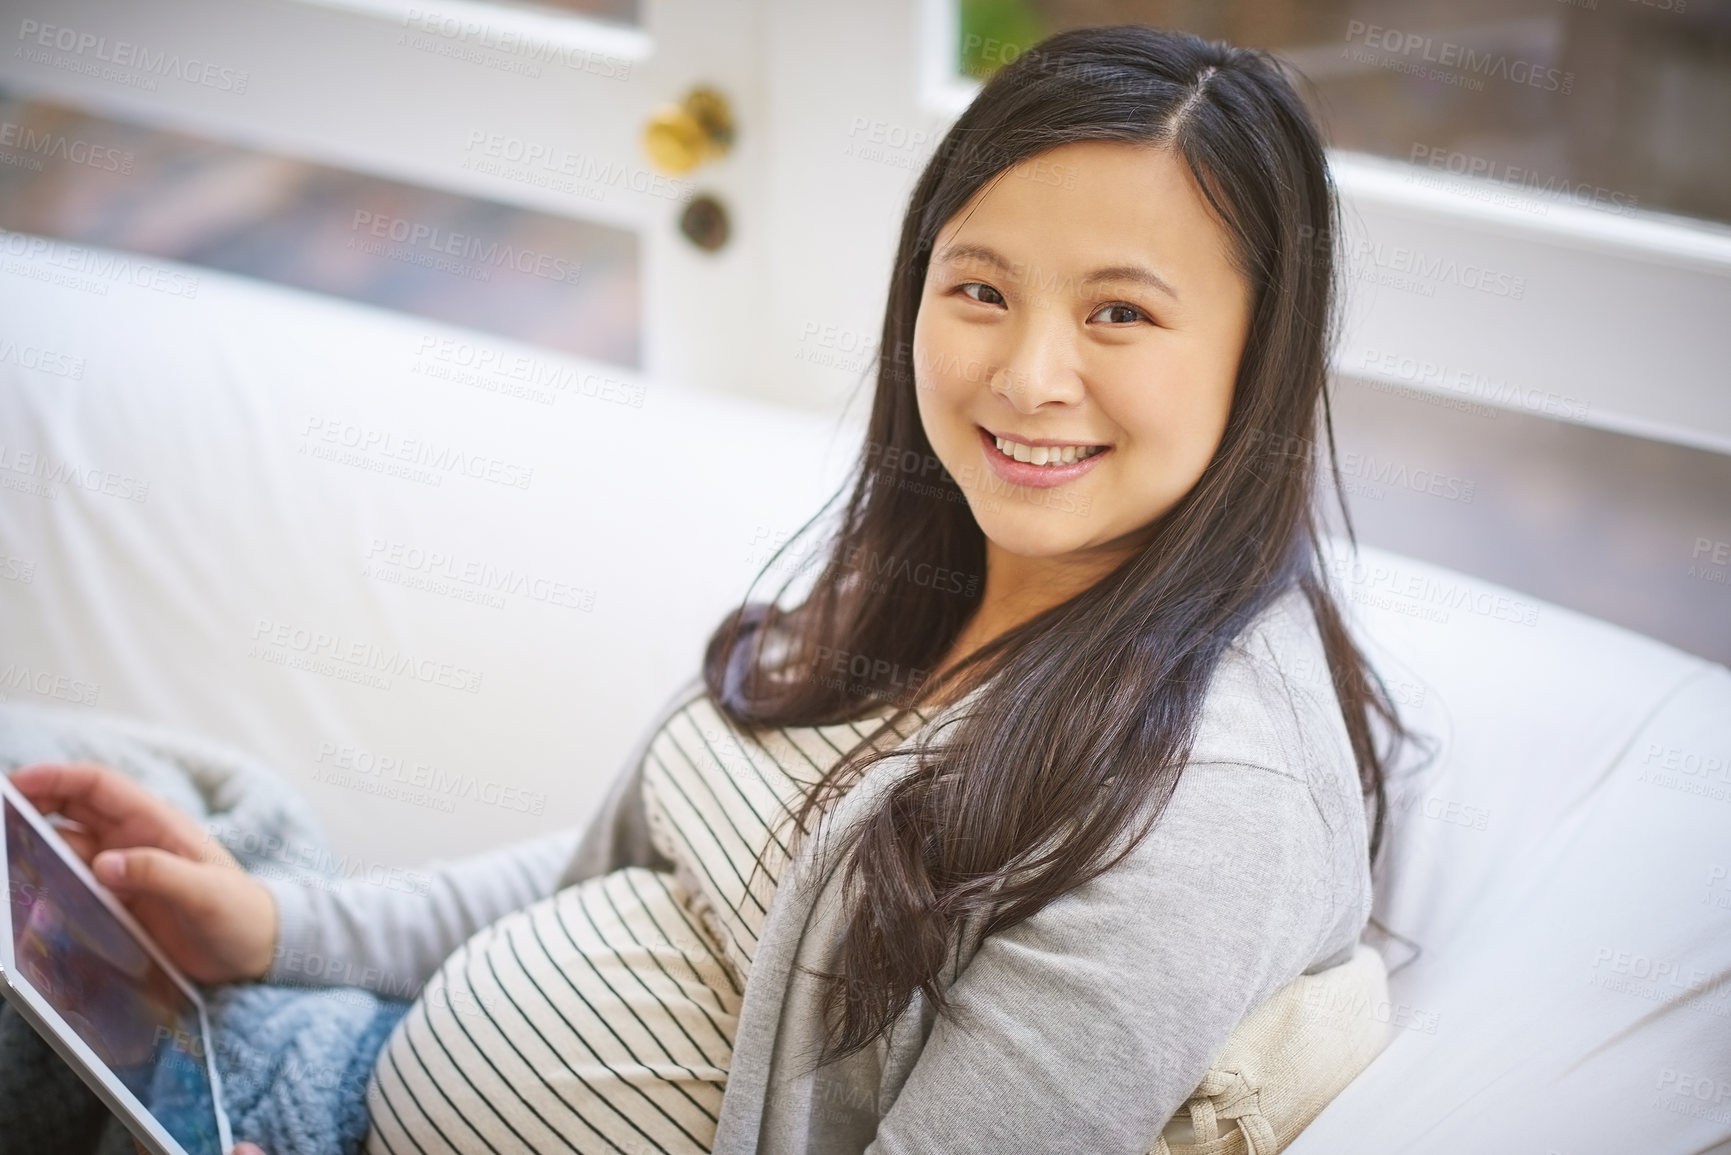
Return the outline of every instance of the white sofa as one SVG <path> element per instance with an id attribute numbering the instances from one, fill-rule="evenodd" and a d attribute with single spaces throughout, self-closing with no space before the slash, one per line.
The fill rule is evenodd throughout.
<path id="1" fill-rule="evenodd" d="M 341 853 L 388 864 L 451 856 L 584 819 L 655 703 L 694 667 L 706 635 L 776 545 L 812 514 L 847 468 L 858 431 L 808 415 L 688 391 L 436 324 L 201 271 L 67 283 L 65 254 L 52 245 L 0 267 L 0 693 L 183 724 L 262 754 L 313 799 Z M 1363 1010 L 1393 1023 L 1391 1045 L 1289 1149 L 1302 1155 L 1694 1153 L 1731 1139 L 1731 672 L 1630 632 L 1434 567 L 1369 549 L 1337 568 L 1369 646 L 1413 724 L 1436 739 L 1435 757 L 1399 776 L 1377 915 L 1423 951 L 1388 942 L 1392 1002 Z"/>

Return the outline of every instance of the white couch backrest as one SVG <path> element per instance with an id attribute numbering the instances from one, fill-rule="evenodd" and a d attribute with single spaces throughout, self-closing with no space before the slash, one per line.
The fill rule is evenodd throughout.
<path id="1" fill-rule="evenodd" d="M 78 704 L 190 726 L 261 754 L 313 797 L 341 851 L 391 863 L 466 852 L 583 819 L 655 704 L 695 669 L 708 632 L 741 597 L 768 552 L 822 505 L 852 446 L 815 415 L 621 378 L 618 371 L 428 322 L 199 270 L 191 299 L 120 280 L 94 292 L 34 278 L 58 273 L 53 254 L 9 264 L 0 286 L 0 694 L 23 701 Z"/>

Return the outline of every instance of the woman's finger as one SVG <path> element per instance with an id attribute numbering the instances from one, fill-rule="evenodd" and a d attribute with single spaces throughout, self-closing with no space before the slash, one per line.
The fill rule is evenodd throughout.
<path id="1" fill-rule="evenodd" d="M 11 782 L 42 814 L 58 813 L 83 825 L 100 845 L 115 845 L 117 841 L 154 846 L 195 857 L 200 855 L 200 829 L 197 824 L 126 776 L 100 766 L 88 764 L 45 764 L 27 766 L 10 775 Z"/>
<path id="2" fill-rule="evenodd" d="M 138 809 L 141 800 L 150 796 L 130 779 L 95 764 L 40 763 L 19 768 L 9 776 L 12 784 L 43 814 L 58 813 L 88 825 L 109 826 L 124 820 Z"/>
<path id="3" fill-rule="evenodd" d="M 87 866 L 102 848 L 88 832 L 71 826 L 58 826 L 57 833 Z"/>

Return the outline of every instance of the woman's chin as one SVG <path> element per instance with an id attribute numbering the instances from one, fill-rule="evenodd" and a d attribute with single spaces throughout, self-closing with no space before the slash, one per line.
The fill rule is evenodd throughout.
<path id="1" fill-rule="evenodd" d="M 1024 505 L 1013 498 L 989 496 L 981 498 L 970 498 L 970 506 L 983 533 L 992 544 L 1009 554 L 1032 558 L 1056 558 L 1086 547 L 1093 540 L 1086 514 L 1059 508 Z"/>

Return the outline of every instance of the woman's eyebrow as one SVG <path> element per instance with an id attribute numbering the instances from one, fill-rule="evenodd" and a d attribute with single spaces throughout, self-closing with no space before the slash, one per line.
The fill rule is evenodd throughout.
<path id="1" fill-rule="evenodd" d="M 952 244 L 939 251 L 935 258 L 938 263 L 948 264 L 971 260 L 978 260 L 992 265 L 1005 272 L 1012 271 L 1012 264 L 990 247 L 967 244 Z"/>
<path id="2" fill-rule="evenodd" d="M 1017 266 L 989 247 L 970 244 L 949 245 L 937 254 L 936 261 L 945 264 L 974 260 L 986 263 L 1006 273 L 1038 281 L 1048 287 L 1055 287 L 1058 278 L 1033 273 L 1024 266 Z M 1180 296 L 1169 282 L 1148 268 L 1137 265 L 1117 265 L 1094 270 L 1081 278 L 1077 285 L 1084 288 L 1103 282 L 1126 281 L 1142 284 L 1177 301 Z"/>
<path id="3" fill-rule="evenodd" d="M 1169 283 L 1151 270 L 1140 266 L 1124 265 L 1097 269 L 1083 278 L 1081 285 L 1088 285 L 1108 281 L 1129 281 L 1145 285 L 1177 301 L 1179 294 Z"/>

